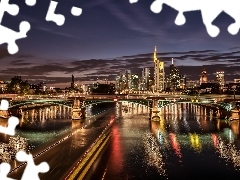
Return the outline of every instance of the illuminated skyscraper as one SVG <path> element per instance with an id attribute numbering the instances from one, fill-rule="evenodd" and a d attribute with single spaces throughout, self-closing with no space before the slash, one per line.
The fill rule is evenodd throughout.
<path id="1" fill-rule="evenodd" d="M 207 83 L 207 74 L 205 68 L 203 68 L 202 73 L 200 79 L 200 85 L 203 83 Z"/>
<path id="2" fill-rule="evenodd" d="M 132 75 L 130 70 L 125 70 L 125 73 L 123 70 L 123 72 L 121 71 L 119 76 L 116 77 L 116 83 L 115 87 L 118 92 L 121 93 L 126 93 L 130 92 L 130 91 L 132 88 Z"/>
<path id="3" fill-rule="evenodd" d="M 169 78 L 170 88 L 174 91 L 180 88 L 180 77 L 181 79 L 180 75 L 179 70 L 178 68 L 174 66 L 173 61 L 173 57 L 172 59 L 172 64 L 170 66 L 170 73 Z"/>
<path id="4" fill-rule="evenodd" d="M 135 91 L 138 90 L 139 90 L 139 76 L 136 74 L 132 74 L 131 77 L 131 90 Z"/>
<path id="5" fill-rule="evenodd" d="M 216 72 L 216 81 L 220 86 L 224 86 L 224 81 L 225 83 L 224 78 L 224 71 L 218 71 L 220 72 Z"/>
<path id="6" fill-rule="evenodd" d="M 180 75 L 180 89 L 185 89 L 186 87 L 186 76 L 182 75 Z"/>
<path id="7" fill-rule="evenodd" d="M 125 85 L 126 90 L 132 89 L 131 88 L 132 81 L 131 83 L 132 79 L 131 72 L 130 70 L 126 70 L 125 72 L 126 82 L 126 87 Z"/>
<path id="8" fill-rule="evenodd" d="M 142 75 L 142 90 L 149 90 L 149 86 L 150 76 L 150 69 L 148 68 L 143 68 Z"/>
<path id="9" fill-rule="evenodd" d="M 157 59 L 157 52 L 156 47 L 155 45 L 154 56 L 154 88 L 156 92 L 160 92 L 164 90 L 164 74 L 165 76 L 164 67 L 164 62 Z"/>

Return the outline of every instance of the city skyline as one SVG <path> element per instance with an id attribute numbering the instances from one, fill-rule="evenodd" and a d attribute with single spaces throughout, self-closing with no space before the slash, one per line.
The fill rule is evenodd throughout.
<path id="1" fill-rule="evenodd" d="M 0 68 L 0 80 L 8 80 L 15 75 L 19 75 L 33 83 L 41 81 L 45 81 L 48 85 L 65 87 L 70 86 L 71 80 L 71 76 L 73 73 L 77 81 L 85 81 L 108 78 L 112 82 L 121 70 L 130 70 L 134 73 L 141 74 L 142 69 L 146 67 L 153 68 L 153 56 L 154 46 L 157 46 L 158 58 L 165 62 L 166 73 L 169 73 L 168 68 L 171 63 L 171 58 L 174 58 L 174 63 L 179 69 L 181 73 L 193 80 L 199 80 L 202 70 L 202 65 L 206 69 L 209 80 L 214 79 L 216 71 L 225 71 L 225 76 L 227 81 L 237 78 L 240 73 L 238 67 L 240 64 L 240 48 L 238 43 L 240 39 L 240 34 L 233 36 L 227 32 L 227 26 L 234 21 L 223 13 L 213 22 L 219 27 L 221 31 L 218 37 L 212 38 L 208 35 L 202 21 L 200 11 L 185 13 L 187 22 L 182 26 L 176 26 L 174 22 L 177 12 L 164 4 L 163 11 L 159 14 L 155 14 L 149 9 L 152 2 L 146 1 L 140 1 L 134 4 L 130 4 L 128 0 L 123 1 L 107 0 L 100 0 L 96 2 L 90 2 L 85 0 L 79 1 L 70 0 L 66 2 L 59 1 L 56 12 L 64 14 L 66 18 L 65 24 L 60 27 L 53 23 L 45 21 L 45 17 L 49 3 L 49 0 L 38 1 L 35 7 L 27 7 L 23 1 L 12 0 L 11 3 L 15 3 L 19 5 L 20 9 L 19 15 L 12 17 L 7 14 L 4 16 L 2 24 L 17 30 L 20 21 L 25 20 L 29 21 L 32 27 L 27 38 L 17 41 L 19 48 L 19 52 L 15 55 L 9 55 L 6 49 L 6 45 L 1 45 L 0 52 L 1 65 Z M 72 6 L 83 8 L 82 16 L 74 17 L 69 13 Z"/>

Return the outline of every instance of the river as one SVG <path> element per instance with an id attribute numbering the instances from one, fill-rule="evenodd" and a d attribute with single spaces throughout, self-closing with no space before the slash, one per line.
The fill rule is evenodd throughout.
<path id="1" fill-rule="evenodd" d="M 191 179 L 239 179 L 240 175 L 240 149 L 239 126 L 239 121 L 234 121 L 230 122 L 217 120 L 213 120 L 211 110 L 203 107 L 192 104 L 174 104 L 164 107 L 161 112 L 161 122 L 149 121 L 148 117 L 149 113 L 147 108 L 143 107 L 133 107 L 126 111 L 121 108 L 123 104 L 119 103 L 116 109 L 116 119 L 115 124 L 112 130 L 112 136 L 109 145 L 99 159 L 96 161 L 94 166 L 90 169 L 88 179 L 120 180 L 125 179 Z"/>

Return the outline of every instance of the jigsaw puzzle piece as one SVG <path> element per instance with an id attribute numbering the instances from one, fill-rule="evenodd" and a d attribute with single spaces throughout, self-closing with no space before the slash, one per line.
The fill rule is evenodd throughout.
<path id="1" fill-rule="evenodd" d="M 75 16 L 80 16 L 82 13 L 82 9 L 74 6 L 71 8 L 71 14 Z"/>
<path id="2" fill-rule="evenodd" d="M 21 180 L 29 180 L 29 177 L 31 177 L 31 180 L 39 180 L 39 178 L 38 174 L 40 173 L 44 173 L 49 171 L 49 167 L 48 163 L 44 162 L 42 162 L 38 165 L 35 165 L 33 158 L 34 157 L 30 154 L 27 154 L 27 153 L 23 151 L 19 151 L 16 155 L 17 160 L 21 162 L 27 162 L 27 164 L 23 174 Z"/>
<path id="3" fill-rule="evenodd" d="M 19 119 L 17 117 L 11 116 L 8 120 L 8 127 L 4 127 L 0 126 L 0 133 L 2 133 L 7 134 L 12 136 L 15 135 L 15 129 L 16 127 L 19 123 Z"/>
<path id="4" fill-rule="evenodd" d="M 55 10 L 57 6 L 58 2 L 52 1 L 51 0 L 47 14 L 45 19 L 47 20 L 45 21 L 52 21 L 54 22 L 59 26 L 63 25 L 65 21 L 65 17 L 63 15 L 59 14 L 55 14 Z"/>
<path id="5" fill-rule="evenodd" d="M 175 24 L 180 26 L 181 25 L 185 24 L 186 20 L 186 19 L 182 12 L 179 12 L 175 20 Z"/>
<path id="6" fill-rule="evenodd" d="M 203 22 L 209 35 L 212 37 L 216 37 L 220 33 L 220 29 L 216 26 L 211 23 L 216 19 L 216 18 L 222 11 L 221 9 L 217 9 L 217 8 L 214 9 L 210 7 L 205 7 L 207 8 L 202 8 L 201 11 Z"/>
<path id="7" fill-rule="evenodd" d="M 19 39 L 21 39 L 27 37 L 27 33 L 30 29 L 30 24 L 28 22 L 24 21 L 20 23 L 19 30 L 21 31 L 17 32 L 16 32 L 4 26 L 0 25 L 0 30 L 1 34 L 0 39 L 0 44 L 7 43 L 8 43 L 8 50 L 10 54 L 14 54 L 18 52 L 18 46 L 17 46 L 15 41 Z"/>
<path id="8" fill-rule="evenodd" d="M 9 0 L 2 0 L 1 3 L 0 10 L 0 14 L 1 20 L 4 14 L 4 12 L 8 12 L 10 15 L 15 16 L 19 13 L 19 6 L 15 4 L 9 4 Z"/>
<path id="9" fill-rule="evenodd" d="M 128 1 L 132 4 L 138 2 L 138 0 L 130 0 Z"/>
<path id="10" fill-rule="evenodd" d="M 150 8 L 152 12 L 156 13 L 160 13 L 162 10 L 163 2 L 156 0 L 151 4 Z"/>
<path id="11" fill-rule="evenodd" d="M 25 3 L 29 6 L 34 6 L 36 4 L 36 0 L 25 0 Z"/>
<path id="12" fill-rule="evenodd" d="M 4 111 L 8 110 L 9 106 L 9 102 L 8 101 L 3 99 L 4 100 L 1 100 L 0 110 L 4 110 L 2 111 L 6 110 Z"/>
<path id="13" fill-rule="evenodd" d="M 10 171 L 11 167 L 8 163 L 3 162 L 3 163 L 0 164 L 0 180 L 15 180 L 17 179 L 13 179 L 8 177 L 7 176 Z"/>
<path id="14" fill-rule="evenodd" d="M 225 12 L 236 21 L 234 23 L 230 24 L 228 28 L 228 32 L 233 35 L 235 35 L 239 32 L 240 24 L 240 17 L 239 10 L 238 10 L 240 6 L 240 2 L 239 1 L 235 1 L 233 0 L 227 3 L 225 3 L 224 13 Z"/>

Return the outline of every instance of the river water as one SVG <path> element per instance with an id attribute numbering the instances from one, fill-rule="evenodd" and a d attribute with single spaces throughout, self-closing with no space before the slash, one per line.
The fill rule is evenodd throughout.
<path id="1" fill-rule="evenodd" d="M 72 121 L 71 116 L 71 108 L 61 105 L 52 105 L 52 106 L 37 108 L 27 109 L 23 110 L 22 115 L 19 119 L 19 124 L 16 128 L 15 132 L 15 136 L 19 136 L 26 139 L 30 150 L 34 149 L 40 146 L 49 141 L 51 141 L 60 136 L 71 131 L 75 126 L 79 125 L 79 121 Z M 92 117 L 106 109 L 96 105 L 86 107 L 87 115 L 88 117 Z M 0 133 L 0 142 L 8 143 L 10 136 Z M 7 126 L 7 119 L 0 119 L 0 126 Z M 91 123 L 90 119 L 89 121 L 82 121 L 82 125 L 86 125 Z"/>
<path id="2" fill-rule="evenodd" d="M 240 150 L 239 127 L 239 121 L 234 121 L 230 122 L 217 120 L 213 120 L 212 116 L 213 112 L 209 109 L 192 104 L 176 104 L 167 106 L 162 109 L 160 122 L 149 121 L 149 109 L 143 106 L 139 106 L 133 104 L 127 103 L 117 103 L 116 110 L 115 124 L 112 129 L 112 134 L 110 142 L 102 156 L 96 161 L 97 165 L 94 165 L 89 172 L 93 176 L 87 176 L 94 180 L 103 179 L 107 180 L 138 179 L 239 179 L 240 175 Z M 16 130 L 16 134 L 27 139 L 29 145 L 35 148 L 66 133 L 74 128 L 75 124 L 71 119 L 71 110 L 65 106 L 50 106 L 52 107 L 38 108 L 25 111 Z M 103 111 L 105 108 L 99 105 L 87 108 L 87 113 L 90 117 Z M 0 142 L 8 142 L 8 136 L 0 134 Z M 0 125 L 6 125 L 6 120 L 0 118 Z M 85 125 L 91 121 L 84 121 Z"/>
<path id="3" fill-rule="evenodd" d="M 124 111 L 122 102 L 116 109 L 116 121 L 112 131 L 112 137 L 108 147 L 99 160 L 97 161 L 98 165 L 90 170 L 91 179 L 119 180 L 126 179 L 182 179 L 186 180 L 199 179 L 239 179 L 240 175 L 240 150 L 239 127 L 239 121 L 234 121 L 230 122 L 217 120 L 213 120 L 212 115 L 212 111 L 203 107 L 191 104 L 176 104 L 167 106 L 162 109 L 160 122 L 149 121 L 148 117 L 149 113 L 147 108 L 139 106 L 137 107 L 127 104 L 130 109 Z"/>

